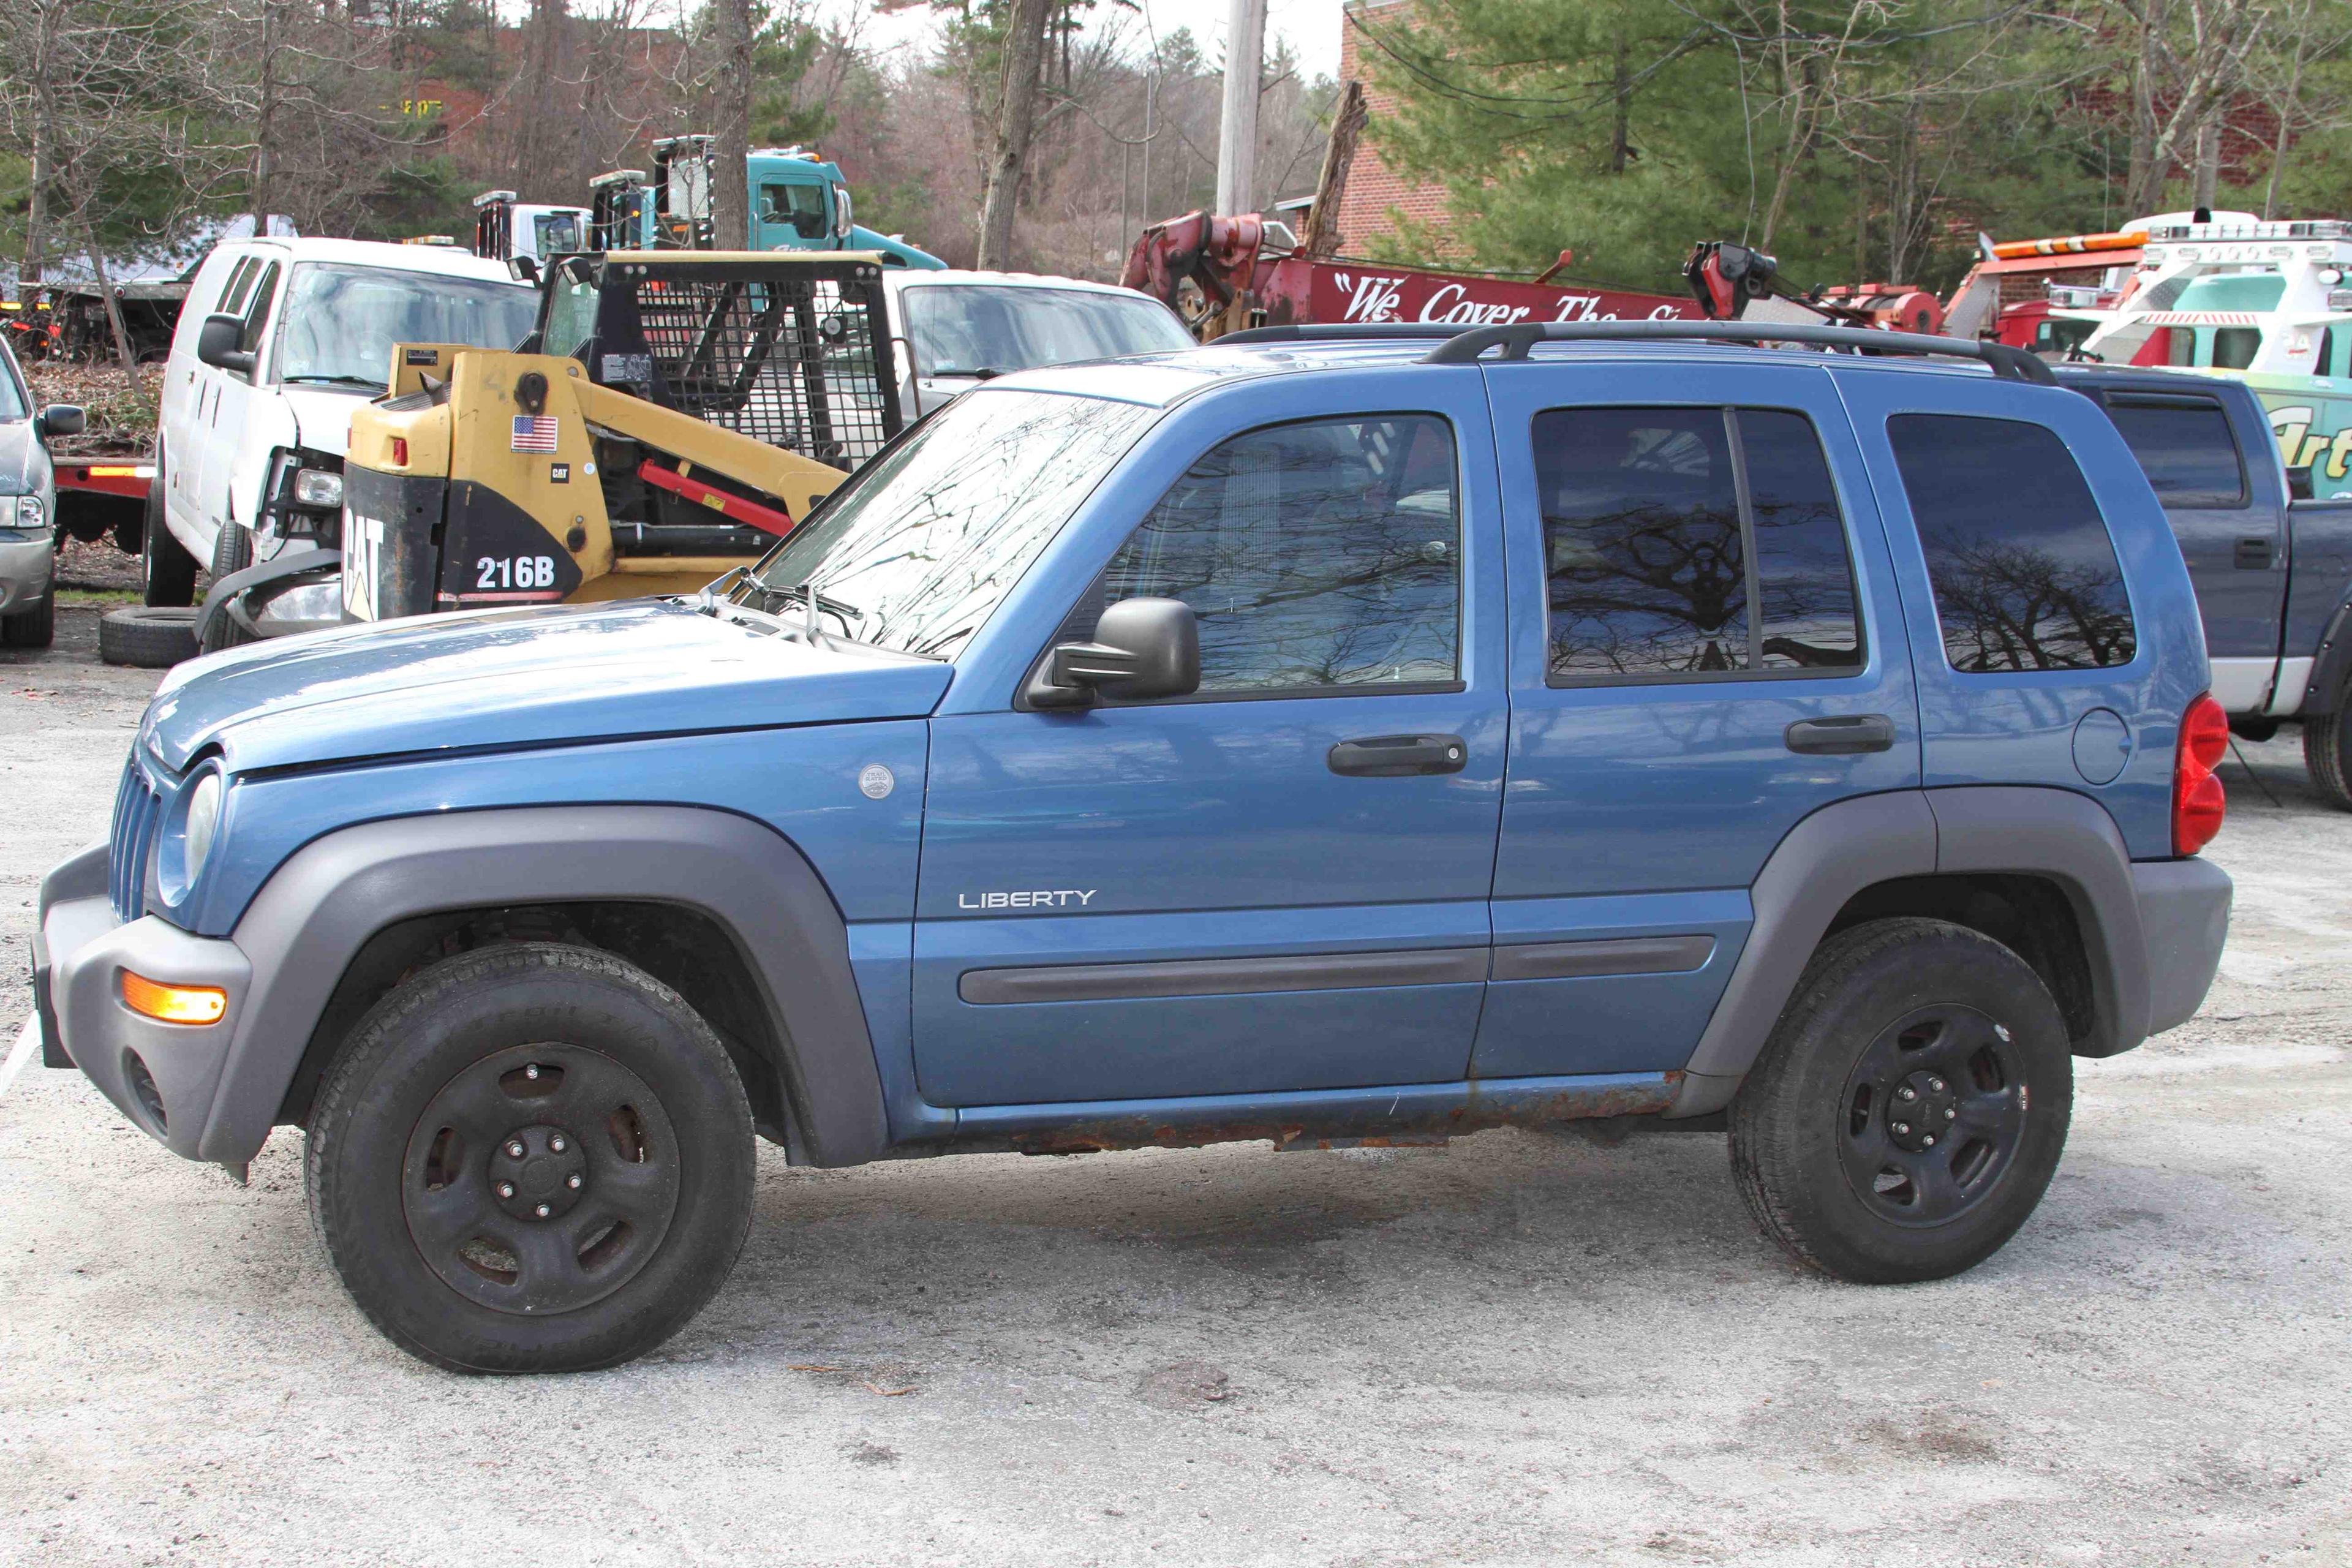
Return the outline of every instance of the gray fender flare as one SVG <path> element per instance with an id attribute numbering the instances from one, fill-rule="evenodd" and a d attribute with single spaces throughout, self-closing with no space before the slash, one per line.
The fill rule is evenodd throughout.
<path id="1" fill-rule="evenodd" d="M 2091 1037 L 2075 1044 L 2079 1054 L 2105 1057 L 2137 1045 L 2150 1031 L 2150 995 L 2146 947 L 2129 854 L 2110 816 L 2094 801 L 2067 790 L 2026 786 L 1968 786 L 1864 796 L 1828 806 L 1808 817 L 1784 837 L 1750 889 L 1755 919 L 1748 942 L 1689 1063 L 1669 1118 L 1704 1114 L 1727 1106 L 1771 1034 L 1808 962 L 1839 911 L 1853 896 L 1880 882 L 1938 873 L 2007 872 L 2037 876 L 2057 884 L 2071 902 L 2084 942 L 2097 1020 Z"/>
<path id="2" fill-rule="evenodd" d="M 1920 792 L 1906 791 L 1852 798 L 1826 806 L 1802 820 L 1784 837 L 1750 888 L 1753 924 L 1738 963 L 1690 1060 L 1668 1118 L 1706 1114 L 1724 1108 L 1761 1051 L 1817 945 L 1839 911 L 1854 894 L 1879 881 L 1933 873 L 1936 868 L 1936 820 Z"/>
<path id="3" fill-rule="evenodd" d="M 680 904 L 709 915 L 737 943 L 782 1042 L 786 1088 L 802 1141 L 814 1164 L 837 1167 L 875 1159 L 888 1142 L 880 1079 L 850 965 L 845 921 L 822 879 L 798 849 L 774 830 L 746 817 L 704 807 L 613 805 L 497 809 L 393 819 L 342 829 L 308 844 L 272 874 L 231 934 L 252 965 L 252 980 L 198 1148 L 199 1158 L 232 1163 L 248 1161 L 266 1140 L 327 1003 L 349 964 L 373 934 L 402 920 L 454 910 L 512 903 L 625 900 Z"/>

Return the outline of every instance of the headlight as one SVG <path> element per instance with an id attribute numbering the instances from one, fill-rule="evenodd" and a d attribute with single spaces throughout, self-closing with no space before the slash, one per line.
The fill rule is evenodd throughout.
<path id="1" fill-rule="evenodd" d="M 302 468 L 295 475 L 294 498 L 298 503 L 307 507 L 325 509 L 341 509 L 343 494 L 343 478 L 340 473 L 313 468 Z"/>
<path id="2" fill-rule="evenodd" d="M 184 847 L 182 857 L 188 882 L 193 886 L 213 846 L 218 825 L 224 788 L 219 772 L 206 772 L 192 787 L 184 811 Z"/>
<path id="3" fill-rule="evenodd" d="M 16 526 L 29 529 L 41 529 L 45 524 L 44 508 L 40 498 L 34 496 L 22 496 L 14 500 L 14 521 Z"/>

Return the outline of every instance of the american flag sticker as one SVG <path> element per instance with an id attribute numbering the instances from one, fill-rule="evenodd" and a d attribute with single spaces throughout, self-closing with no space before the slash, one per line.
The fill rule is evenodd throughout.
<path id="1" fill-rule="evenodd" d="M 555 416 L 519 415 L 512 419 L 510 450 L 519 453 L 554 453 L 558 448 L 558 420 Z"/>

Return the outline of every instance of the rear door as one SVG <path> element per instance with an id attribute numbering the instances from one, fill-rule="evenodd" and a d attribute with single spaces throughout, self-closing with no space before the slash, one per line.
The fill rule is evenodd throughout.
<path id="1" fill-rule="evenodd" d="M 2109 388 L 2101 399 L 2163 505 L 2194 582 L 2211 665 L 2213 695 L 2229 712 L 2248 712 L 2263 707 L 2275 672 L 2288 574 L 2284 498 L 2275 495 L 2275 464 L 2248 462 L 2234 436 L 2228 412 L 2220 396 L 2203 393 Z"/>
<path id="2" fill-rule="evenodd" d="M 1750 884 L 1788 830 L 1818 808 L 1850 795 L 1917 785 L 1921 760 L 1912 679 L 1889 553 L 1847 419 L 1826 372 L 1808 366 L 1659 361 L 1580 364 L 1536 360 L 1488 367 L 1508 531 L 1512 621 L 1512 742 L 1494 897 L 1495 963 L 1473 1068 L 1478 1078 L 1666 1070 L 1687 1061 L 1748 931 Z"/>

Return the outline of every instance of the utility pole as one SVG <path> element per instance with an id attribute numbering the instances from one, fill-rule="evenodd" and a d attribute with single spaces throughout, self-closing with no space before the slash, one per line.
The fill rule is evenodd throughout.
<path id="1" fill-rule="evenodd" d="M 1266 0 L 1231 0 L 1217 180 L 1216 215 L 1232 216 L 1255 212 L 1257 204 L 1254 183 L 1258 104 L 1267 10 Z"/>

